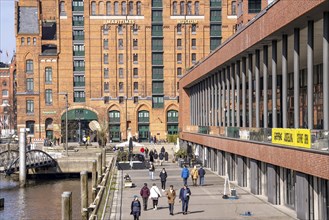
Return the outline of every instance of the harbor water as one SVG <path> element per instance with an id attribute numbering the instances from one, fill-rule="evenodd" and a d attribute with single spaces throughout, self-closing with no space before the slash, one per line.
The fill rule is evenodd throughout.
<path id="1" fill-rule="evenodd" d="M 0 208 L 0 220 L 54 220 L 61 219 L 61 204 L 62 200 L 61 196 L 63 192 L 68 191 L 72 192 L 72 213 L 73 219 L 81 219 L 80 179 L 78 178 L 57 179 L 45 180 L 28 180 L 25 188 L 20 188 L 17 176 L 6 177 L 1 174 L 0 177 L 0 198 L 4 198 L 4 208 Z M 90 188 L 88 198 L 88 204 L 91 204 L 91 181 L 88 181 L 88 188 Z"/>

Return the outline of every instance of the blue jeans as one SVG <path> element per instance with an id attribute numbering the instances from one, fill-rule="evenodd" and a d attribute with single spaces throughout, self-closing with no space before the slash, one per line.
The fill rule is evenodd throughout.
<path id="1" fill-rule="evenodd" d="M 189 199 L 183 199 L 182 202 L 182 211 L 183 213 L 188 211 L 188 207 Z"/>
<path id="2" fill-rule="evenodd" d="M 199 182 L 200 180 L 200 184 L 198 185 L 204 185 L 204 177 L 200 177 Z"/>
<path id="3" fill-rule="evenodd" d="M 186 185 L 187 185 L 187 178 L 183 178 L 183 184 Z"/>
<path id="4" fill-rule="evenodd" d="M 174 204 L 173 203 L 169 203 L 169 210 L 170 214 L 173 214 L 174 208 Z"/>

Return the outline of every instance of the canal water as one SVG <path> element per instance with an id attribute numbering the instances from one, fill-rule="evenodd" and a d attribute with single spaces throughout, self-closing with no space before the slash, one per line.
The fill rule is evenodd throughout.
<path id="1" fill-rule="evenodd" d="M 0 198 L 4 198 L 4 208 L 0 208 L 0 219 L 7 220 L 54 220 L 61 219 L 61 196 L 64 191 L 68 191 L 72 192 L 72 215 L 73 219 L 81 219 L 80 178 L 74 178 L 51 180 L 28 180 L 25 188 L 20 188 L 17 176 L 6 177 L 1 174 L 0 177 Z M 91 204 L 91 180 L 88 183 L 89 194 L 88 199 L 88 204 Z"/>

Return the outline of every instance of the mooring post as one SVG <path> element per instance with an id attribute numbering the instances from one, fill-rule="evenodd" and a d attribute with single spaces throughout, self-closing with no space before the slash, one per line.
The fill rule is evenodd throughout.
<path id="1" fill-rule="evenodd" d="M 102 172 L 106 171 L 105 170 L 106 164 L 106 151 L 105 146 L 102 150 Z"/>
<path id="2" fill-rule="evenodd" d="M 72 192 L 63 192 L 62 195 L 62 220 L 72 220 Z"/>
<path id="3" fill-rule="evenodd" d="M 25 149 L 26 141 L 26 129 L 24 128 L 20 128 L 19 139 L 19 179 L 20 187 L 25 187 L 26 183 L 26 147 Z"/>
<path id="4" fill-rule="evenodd" d="M 97 162 L 98 161 L 94 160 L 92 162 L 92 200 L 94 201 L 96 197 L 97 191 Z"/>
<path id="5" fill-rule="evenodd" d="M 101 153 L 97 153 L 97 172 L 98 174 L 97 183 L 100 183 L 101 182 L 102 174 L 102 155 Z"/>
<path id="6" fill-rule="evenodd" d="M 88 175 L 87 171 L 81 171 L 80 175 L 81 187 L 81 210 L 82 220 L 88 220 Z"/>

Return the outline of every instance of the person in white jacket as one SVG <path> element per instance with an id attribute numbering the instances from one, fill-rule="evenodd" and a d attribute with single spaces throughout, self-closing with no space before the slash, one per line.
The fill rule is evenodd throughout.
<path id="1" fill-rule="evenodd" d="M 150 190 L 150 199 L 152 199 L 153 203 L 153 210 L 157 210 L 158 203 L 158 199 L 162 196 L 160 191 L 158 187 L 157 187 L 155 183 L 153 183 L 153 185 Z"/>

